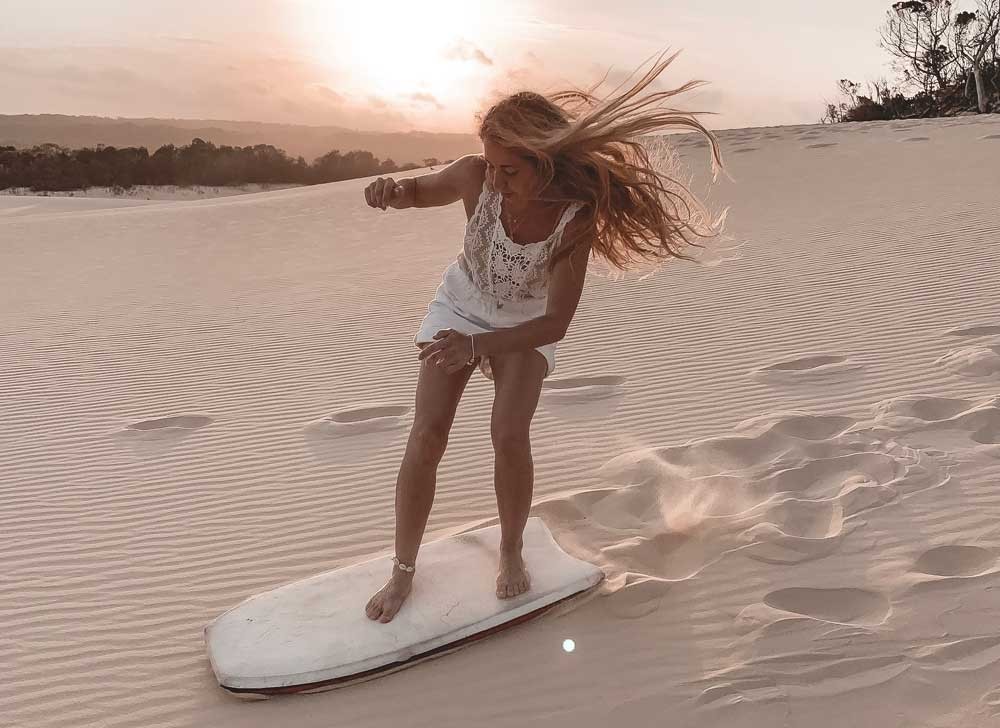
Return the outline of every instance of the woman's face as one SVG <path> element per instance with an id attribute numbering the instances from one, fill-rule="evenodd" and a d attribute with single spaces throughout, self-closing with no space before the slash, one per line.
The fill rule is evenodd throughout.
<path id="1" fill-rule="evenodd" d="M 484 156 L 487 163 L 487 179 L 494 190 L 502 194 L 505 198 L 523 202 L 537 198 L 537 178 L 534 166 L 531 161 L 490 140 L 483 140 Z"/>

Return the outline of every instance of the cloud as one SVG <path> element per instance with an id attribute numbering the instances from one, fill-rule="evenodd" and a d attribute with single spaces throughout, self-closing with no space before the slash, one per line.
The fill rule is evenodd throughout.
<path id="1" fill-rule="evenodd" d="M 370 96 L 350 96 L 335 90 L 335 72 L 308 60 L 255 48 L 234 48 L 215 43 L 190 43 L 169 39 L 146 47 L 110 46 L 0 49 L 0 114 L 53 113 L 132 117 L 234 119 L 341 126 L 386 131 L 413 127 L 406 113 Z M 413 100 L 441 108 L 436 98 L 425 95 Z"/>
<path id="2" fill-rule="evenodd" d="M 444 108 L 443 106 L 432 94 L 424 92 L 410 93 L 410 95 L 407 97 L 419 103 L 423 103 L 432 105 L 439 110 Z"/>
<path id="3" fill-rule="evenodd" d="M 493 60 L 489 57 L 479 48 L 470 42 L 461 40 L 447 50 L 445 56 L 450 59 L 474 61 L 489 66 L 493 66 Z"/>
<path id="4" fill-rule="evenodd" d="M 346 103 L 346 98 L 342 95 L 331 89 L 324 84 L 316 84 L 315 88 L 321 97 L 335 104 L 342 104 Z"/>

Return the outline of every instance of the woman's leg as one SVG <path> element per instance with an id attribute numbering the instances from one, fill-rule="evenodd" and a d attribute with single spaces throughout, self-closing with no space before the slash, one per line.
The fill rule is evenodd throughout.
<path id="1" fill-rule="evenodd" d="M 521 559 L 522 537 L 530 509 L 533 489 L 533 466 L 529 435 L 530 425 L 536 408 L 547 366 L 545 358 L 536 350 L 491 356 L 495 388 L 495 397 L 491 421 L 491 432 L 495 455 L 494 479 L 501 528 L 500 571 L 497 581 L 497 596 L 502 599 L 516 596 L 530 588 L 530 578 Z"/>
<path id="2" fill-rule="evenodd" d="M 435 494 L 437 467 L 444 453 L 458 404 L 474 367 L 469 366 L 449 375 L 440 367 L 424 359 L 421 364 L 416 393 L 415 415 L 396 483 L 395 514 L 396 518 L 395 539 L 395 554 L 403 564 L 414 565 Z M 385 623 L 391 621 L 409 594 L 414 573 L 401 571 L 392 564 L 392 575 L 388 583 L 372 597 L 366 606 L 366 613 L 369 618 Z"/>

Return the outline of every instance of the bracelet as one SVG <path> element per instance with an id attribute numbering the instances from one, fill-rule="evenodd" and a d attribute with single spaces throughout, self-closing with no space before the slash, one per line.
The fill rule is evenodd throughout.
<path id="1" fill-rule="evenodd" d="M 396 556 L 394 556 L 393 561 L 397 568 L 403 571 L 412 573 L 415 569 L 415 566 L 413 565 L 408 566 L 400 562 Z"/>
<path id="2" fill-rule="evenodd" d="M 472 349 L 472 352 L 468 361 L 467 360 L 467 365 L 472 365 L 475 360 L 474 334 L 470 334 L 469 336 Z"/>

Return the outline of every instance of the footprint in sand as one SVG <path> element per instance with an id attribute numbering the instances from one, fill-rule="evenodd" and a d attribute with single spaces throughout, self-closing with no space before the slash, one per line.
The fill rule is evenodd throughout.
<path id="1" fill-rule="evenodd" d="M 818 368 L 846 361 L 846 357 L 835 355 L 816 355 L 818 356 L 805 357 L 784 362 L 777 363 L 763 368 L 769 371 L 788 371 L 790 370 L 799 371 Z"/>
<path id="2" fill-rule="evenodd" d="M 819 143 L 806 145 L 806 149 L 814 149 L 832 147 L 839 145 L 837 142 L 830 142 L 828 143 Z"/>
<path id="3" fill-rule="evenodd" d="M 945 332 L 946 335 L 966 337 L 982 337 L 996 335 L 1000 335 L 1000 325 L 976 325 L 967 327 L 958 327 Z"/>
<path id="4" fill-rule="evenodd" d="M 928 423 L 945 421 L 969 409 L 972 405 L 971 400 L 939 397 L 901 397 L 880 402 L 876 407 L 877 420 L 884 422 L 891 418 L 897 418 L 901 421 L 893 423 L 897 426 L 906 424 L 905 419 L 917 420 L 923 423 Z"/>
<path id="5" fill-rule="evenodd" d="M 122 444 L 132 448 L 138 448 L 135 454 L 152 453 L 148 448 L 153 447 L 157 451 L 164 446 L 180 442 L 199 430 L 211 424 L 214 420 L 210 417 L 202 415 L 178 415 L 137 421 L 111 433 Z"/>
<path id="6" fill-rule="evenodd" d="M 885 595 L 880 593 L 858 588 L 787 588 L 770 592 L 764 596 L 763 603 L 773 609 L 827 622 L 842 624 L 872 626 L 882 624 L 891 613 L 891 604 Z"/>
<path id="7" fill-rule="evenodd" d="M 992 345 L 975 345 L 952 350 L 937 359 L 935 363 L 963 376 L 978 378 L 1000 378 L 1000 344 Z"/>
<path id="8" fill-rule="evenodd" d="M 947 577 L 967 577 L 978 576 L 988 572 L 996 561 L 996 556 L 990 551 L 982 547 L 963 545 L 946 545 L 930 549 L 925 552 L 917 559 L 913 568 L 917 572 L 929 575 Z"/>
<path id="9" fill-rule="evenodd" d="M 769 428 L 771 432 L 798 440 L 821 441 L 840 436 L 856 424 L 856 420 L 847 416 L 825 415 L 806 415 L 766 415 L 762 417 L 750 419 L 741 424 L 741 428 L 751 427 L 758 423 L 765 423 Z"/>
<path id="10" fill-rule="evenodd" d="M 692 578 L 727 553 L 742 546 L 734 537 L 726 537 L 719 529 L 733 530 L 724 519 L 713 519 L 697 512 L 699 507 L 688 502 L 682 505 L 661 489 L 659 482 L 629 486 L 583 490 L 536 503 L 532 509 L 549 522 L 565 524 L 559 540 L 564 546 L 571 547 L 584 558 L 603 564 L 607 575 L 606 588 L 611 593 L 626 590 L 611 603 L 635 614 L 625 614 L 612 609 L 615 616 L 636 617 L 647 612 L 646 605 L 658 600 L 670 583 Z"/>
<path id="11" fill-rule="evenodd" d="M 905 468 L 893 455 L 882 452 L 858 452 L 818 458 L 780 470 L 772 475 L 756 479 L 747 488 L 753 499 L 764 502 L 779 494 L 793 494 L 796 498 L 826 501 L 834 498 L 839 503 L 843 513 L 849 516 L 894 501 L 898 492 L 893 485 L 905 474 Z"/>
<path id="12" fill-rule="evenodd" d="M 572 377 L 561 379 L 547 379 L 542 382 L 542 395 L 546 402 L 563 404 L 584 403 L 622 395 L 625 391 L 623 386 L 626 380 L 625 376 L 609 375 L 585 377 Z"/>
<path id="13" fill-rule="evenodd" d="M 958 638 L 948 635 L 945 641 L 914 648 L 909 651 L 910 660 L 922 668 L 950 673 L 958 673 L 979 670 L 996 663 L 1000 658 L 1000 636 L 992 635 Z"/>
<path id="14" fill-rule="evenodd" d="M 943 447 L 954 450 L 959 450 L 980 445 L 1000 446 L 1000 397 L 991 398 L 978 403 L 965 399 L 926 397 L 900 397 L 882 401 L 876 405 L 873 432 L 887 432 L 898 440 L 916 447 L 928 447 L 933 443 L 935 448 Z"/>
<path id="15" fill-rule="evenodd" d="M 835 501 L 807 501 L 789 498 L 769 508 L 761 518 L 763 522 L 757 524 L 743 532 L 742 538 L 749 545 L 740 552 L 749 558 L 766 563 L 787 565 L 822 558 L 836 551 L 845 536 L 854 530 L 854 526 L 845 529 L 845 516 L 843 506 Z"/>
<path id="16" fill-rule="evenodd" d="M 992 423 L 990 425 L 978 429 L 970 434 L 970 439 L 982 445 L 1000 445 L 1000 424 Z M 1000 420 L 998 416 L 997 420 Z"/>
<path id="17" fill-rule="evenodd" d="M 191 431 L 199 429 L 211 424 L 212 418 L 206 416 L 192 415 L 183 415 L 146 420 L 131 424 L 125 429 L 139 431 L 173 430 L 184 431 Z"/>
<path id="18" fill-rule="evenodd" d="M 536 504 L 537 513 L 566 526 L 559 539 L 587 559 L 603 564 L 612 604 L 621 606 L 615 616 L 636 618 L 656 609 L 670 584 L 693 578 L 722 559 L 745 557 L 765 563 L 793 565 L 837 554 L 850 534 L 865 524 L 858 515 L 913 493 L 947 484 L 949 473 L 931 457 L 895 442 L 896 429 L 884 433 L 848 416 L 779 411 L 740 422 L 734 434 L 704 438 L 686 444 L 629 451 L 609 460 L 596 474 L 613 486 L 567 493 Z M 740 614 L 766 627 L 784 619 L 783 612 L 850 625 L 879 624 L 890 611 L 889 601 L 880 594 L 857 589 L 791 589 L 776 591 Z M 937 416 L 968 410 L 964 403 L 943 401 L 916 403 L 912 409 Z"/>
<path id="19" fill-rule="evenodd" d="M 712 534 L 716 551 L 738 551 L 744 556 L 767 563 L 794 564 L 822 558 L 836 552 L 843 540 L 861 524 L 858 515 L 893 502 L 901 497 L 947 483 L 947 473 L 930 458 L 874 435 L 850 417 L 780 412 L 747 420 L 737 427 L 748 435 L 712 437 L 684 445 L 640 450 L 624 453 L 602 465 L 597 474 L 604 480 L 627 487 L 604 504 L 618 503 L 611 511 L 622 515 L 601 519 L 628 533 L 641 528 L 648 518 L 666 518 L 677 531 L 694 524 Z M 624 492 L 632 493 L 626 504 Z"/>
<path id="20" fill-rule="evenodd" d="M 405 417 L 410 410 L 409 406 L 375 405 L 337 412 L 308 424 L 305 429 L 311 434 L 329 437 L 342 437 L 382 431 L 393 430 L 403 427 L 406 421 Z"/>
<path id="21" fill-rule="evenodd" d="M 918 453 L 892 440 L 898 431 L 890 429 L 887 438 L 880 429 L 855 430 L 850 419 L 792 414 L 757 417 L 740 424 L 738 429 L 751 432 L 746 436 L 713 437 L 680 446 L 646 449 L 625 453 L 607 462 L 597 473 L 608 482 L 627 484 L 654 484 L 666 498 L 699 496 L 698 511 L 707 516 L 740 516 L 756 508 L 789 497 L 807 501 L 835 501 L 841 506 L 845 520 L 865 511 L 894 501 L 897 497 L 940 486 L 948 480 L 942 468 L 930 455 Z M 976 422 L 983 437 L 993 432 L 993 416 L 979 414 L 991 418 Z"/>
<path id="22" fill-rule="evenodd" d="M 849 417 L 802 414 L 761 415 L 741 423 L 736 429 L 750 431 L 749 435 L 708 437 L 685 445 L 643 449 L 624 453 L 608 461 L 599 471 L 601 478 L 614 483 L 638 483 L 668 480 L 674 478 L 695 479 L 714 478 L 713 487 L 730 485 L 721 491 L 720 507 L 745 505 L 739 510 L 727 510 L 726 513 L 737 513 L 760 504 L 761 500 L 734 497 L 733 488 L 739 483 L 754 481 L 786 471 L 793 466 L 802 467 L 804 463 L 815 462 L 817 457 L 827 457 L 841 453 L 835 442 L 856 422 Z"/>
<path id="23" fill-rule="evenodd" d="M 798 381 L 806 381 L 813 382 L 819 378 L 839 378 L 844 375 L 862 369 L 861 365 L 852 361 L 846 356 L 835 354 L 811 354 L 773 363 L 756 369 L 751 372 L 751 376 L 761 381 L 788 384 Z"/>

